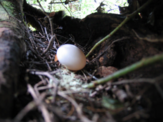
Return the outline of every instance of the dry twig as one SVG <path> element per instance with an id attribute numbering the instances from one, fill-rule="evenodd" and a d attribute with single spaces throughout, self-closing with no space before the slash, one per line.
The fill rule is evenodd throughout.
<path id="1" fill-rule="evenodd" d="M 99 84 L 102 84 L 110 81 L 111 80 L 116 79 L 114 78 L 118 78 L 129 73 L 133 71 L 135 71 L 135 70 L 148 65 L 151 64 L 158 62 L 163 60 L 163 54 L 158 54 L 160 55 L 156 55 L 154 56 L 149 58 L 143 59 L 140 61 L 129 66 L 114 73 L 104 78 L 99 79 L 88 84 L 83 86 L 83 88 L 92 88 Z"/>
<path id="2" fill-rule="evenodd" d="M 120 25 L 119 23 L 119 26 L 115 28 L 112 32 L 96 43 L 92 48 L 87 54 L 86 57 L 88 57 L 96 48 L 97 47 L 103 42 L 107 39 L 111 37 L 114 33 L 118 31 L 119 29 L 120 28 L 128 21 L 135 16 L 138 12 L 142 10 L 148 5 L 150 5 L 148 4 L 152 2 L 152 0 L 148 0 L 145 4 L 131 14 L 127 16 L 125 20 L 123 22 L 122 21 Z"/>
<path id="3" fill-rule="evenodd" d="M 42 101 L 41 99 L 40 101 L 40 97 L 36 95 L 35 91 L 34 90 L 31 85 L 28 84 L 28 90 L 30 94 L 31 94 L 34 99 L 34 100 L 38 107 L 40 111 L 41 111 L 44 118 L 45 122 L 52 122 L 51 118 L 50 117 L 49 113 Z"/>

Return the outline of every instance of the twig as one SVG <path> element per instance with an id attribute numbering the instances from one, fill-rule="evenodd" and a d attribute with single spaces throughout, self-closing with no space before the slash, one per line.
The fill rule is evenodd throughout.
<path id="1" fill-rule="evenodd" d="M 46 64 L 49 71 L 53 71 L 52 70 L 48 62 L 46 60 Z"/>
<path id="2" fill-rule="evenodd" d="M 73 16 L 72 13 L 71 9 L 69 10 L 64 4 L 61 0 L 59 0 L 63 3 L 62 4 L 65 8 L 70 14 L 72 16 Z M 69 0 L 67 1 L 71 2 Z"/>
<path id="3" fill-rule="evenodd" d="M 160 55 L 156 55 L 154 56 L 149 58 L 143 59 L 140 61 L 129 66 L 114 73 L 104 78 L 99 79 L 95 81 L 83 86 L 83 88 L 92 88 L 99 84 L 102 84 L 110 81 L 111 80 L 116 79 L 114 78 L 119 78 L 119 77 L 127 74 L 131 72 L 144 66 L 148 66 L 147 65 L 161 61 L 163 61 L 163 54 L 158 54 Z"/>
<path id="4" fill-rule="evenodd" d="M 54 86 L 40 86 L 42 87 L 38 87 L 37 90 L 39 91 L 40 90 L 44 90 L 48 89 L 55 88 Z"/>
<path id="5" fill-rule="evenodd" d="M 128 115 L 122 119 L 122 121 L 126 121 L 138 116 L 142 116 L 146 118 L 150 117 L 149 116 L 148 113 L 147 115 L 145 110 L 139 110 L 135 112 L 129 115 Z"/>
<path id="6" fill-rule="evenodd" d="M 155 86 L 157 90 L 160 94 L 163 100 L 163 91 L 161 87 L 159 87 L 161 86 L 156 83 Z"/>
<path id="7" fill-rule="evenodd" d="M 22 109 L 17 115 L 14 120 L 14 122 L 20 122 L 27 113 L 35 108 L 36 108 L 36 103 L 33 101 L 29 103 L 25 106 L 26 107 Z"/>
<path id="8" fill-rule="evenodd" d="M 94 62 L 101 56 L 108 50 L 109 50 L 114 43 L 127 39 L 129 39 L 129 37 L 122 37 L 122 38 L 115 40 L 109 44 L 109 46 L 105 49 L 98 55 L 90 62 Z"/>
<path id="9" fill-rule="evenodd" d="M 48 77 L 48 78 L 53 80 L 53 82 L 57 84 L 59 81 L 52 76 L 49 72 L 44 72 L 38 71 L 26 70 L 28 71 L 32 74 L 39 75 L 43 75 Z"/>
<path id="10" fill-rule="evenodd" d="M 131 14 L 126 17 L 122 23 L 121 21 L 121 24 L 117 27 L 109 34 L 102 39 L 93 46 L 91 50 L 87 53 L 86 57 L 88 57 L 96 48 L 98 46 L 107 39 L 111 37 L 115 32 L 119 30 L 119 28 L 120 28 L 128 21 L 133 17 L 140 11 L 144 9 L 152 0 L 150 0 L 147 2 L 137 10 L 135 11 Z"/>
<path id="11" fill-rule="evenodd" d="M 117 82 L 113 82 L 109 85 L 119 85 L 131 83 L 140 83 L 145 82 L 149 83 L 154 84 L 157 90 L 161 96 L 163 100 L 163 91 L 159 84 L 158 85 L 158 81 L 163 79 L 163 76 L 162 75 L 158 77 L 153 79 L 145 78 L 138 79 L 124 80 Z"/>
<path id="12" fill-rule="evenodd" d="M 47 48 L 45 50 L 42 55 L 44 55 L 50 48 L 50 47 L 54 41 L 54 39 L 55 35 L 52 35 L 52 36 L 49 43 Z"/>
<path id="13" fill-rule="evenodd" d="M 34 49 L 30 44 L 29 42 L 25 40 L 25 41 L 29 48 L 39 59 L 44 61 L 44 60 Z"/>
<path id="14" fill-rule="evenodd" d="M 52 76 L 49 72 L 44 72 L 34 71 L 30 71 L 31 74 L 44 75 L 48 77 L 48 78 L 53 80 L 51 81 L 56 84 L 52 84 L 54 89 L 53 94 L 53 101 L 52 102 L 56 101 L 55 100 L 56 95 L 58 90 L 59 81 Z"/>
<path id="15" fill-rule="evenodd" d="M 33 37 L 29 31 L 28 27 L 27 26 L 26 24 L 26 29 L 29 36 L 29 39 L 34 50 L 35 48 L 36 50 L 35 45 L 36 45 L 34 41 Z"/>
<path id="16" fill-rule="evenodd" d="M 33 102 L 28 103 L 17 115 L 14 120 L 14 122 L 20 122 L 27 113 L 32 110 L 36 108 L 37 107 L 37 103 L 35 101 L 31 101 Z M 45 96 L 45 94 L 41 94 L 40 97 L 39 101 L 43 101 L 42 100 Z"/>
<path id="17" fill-rule="evenodd" d="M 109 85 L 119 85 L 131 83 L 136 83 L 145 82 L 154 84 L 158 82 L 156 81 L 162 80 L 163 78 L 162 74 L 161 76 L 157 77 L 153 79 L 147 78 L 134 79 L 128 80 L 122 80 L 117 82 L 113 82 Z"/>
<path id="18" fill-rule="evenodd" d="M 155 85 L 155 86 L 160 95 L 161 95 L 161 96 L 163 100 L 163 91 L 159 84 L 156 82 L 162 80 L 163 78 L 163 76 L 159 76 L 161 77 L 157 77 L 155 80 L 154 78 L 155 82 L 154 81 Z"/>
<path id="19" fill-rule="evenodd" d="M 69 2 L 67 3 L 78 1 L 76 0 L 65 0 L 64 2 L 60 1 L 62 2 L 54 2 L 52 1 L 48 4 L 63 4 L 67 2 Z"/>
<path id="20" fill-rule="evenodd" d="M 70 97 L 67 96 L 67 95 L 60 92 L 58 92 L 58 96 L 59 95 L 64 98 L 71 102 L 71 103 L 75 108 L 79 118 L 80 118 L 82 122 L 93 122 L 91 121 L 83 115 L 82 111 L 81 106 L 77 104 L 75 100 Z"/>
<path id="21" fill-rule="evenodd" d="M 53 29 L 53 24 L 50 17 L 49 16 L 45 11 L 39 1 L 39 0 L 36 1 L 40 4 L 39 5 L 43 11 L 43 12 L 47 17 L 48 18 L 51 30 L 51 35 L 53 35 L 54 34 Z"/>
<path id="22" fill-rule="evenodd" d="M 113 82 L 109 85 L 119 85 L 131 83 L 138 83 L 145 82 L 150 83 L 154 83 L 154 80 L 153 79 L 145 78 L 139 78 L 141 79 L 136 79 L 126 80 L 122 80 L 117 82 Z"/>
<path id="23" fill-rule="evenodd" d="M 28 90 L 34 99 L 34 100 L 38 106 L 39 109 L 42 113 L 43 117 L 45 121 L 46 122 L 52 122 L 50 118 L 49 112 L 47 110 L 45 106 L 41 100 L 40 101 L 40 97 L 37 96 L 34 90 L 31 85 L 28 84 Z"/>
<path id="24" fill-rule="evenodd" d="M 90 76 L 90 77 L 96 80 L 98 79 L 96 77 L 85 70 L 82 71 L 86 73 Z"/>
<path id="25" fill-rule="evenodd" d="M 39 86 L 45 83 L 45 81 L 42 81 L 38 82 L 38 83 L 34 85 L 34 89 L 36 93 L 37 96 L 41 95 L 39 93 L 38 85 Z"/>
<path id="26" fill-rule="evenodd" d="M 50 42 L 50 41 L 47 31 L 46 27 L 44 27 L 46 37 L 47 37 L 48 42 Z"/>

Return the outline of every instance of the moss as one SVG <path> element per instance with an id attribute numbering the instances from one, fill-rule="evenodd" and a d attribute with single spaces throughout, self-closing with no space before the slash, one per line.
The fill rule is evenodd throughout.
<path id="1" fill-rule="evenodd" d="M 78 91 L 78 90 L 82 90 L 82 87 L 80 87 L 84 84 L 83 83 L 82 79 L 78 78 L 76 78 L 77 75 L 75 73 L 63 68 L 62 70 L 62 68 L 57 70 L 58 71 L 55 75 L 54 77 L 59 80 L 60 83 L 59 84 L 60 88 L 65 88 L 63 89 Z"/>
<path id="2" fill-rule="evenodd" d="M 2 9 L 4 7 L 6 10 L 10 15 L 10 16 L 14 16 L 15 12 L 15 8 L 12 2 L 10 1 L 2 1 L 1 4 L 3 5 Z"/>
<path id="3" fill-rule="evenodd" d="M 0 16 L 1 14 L 0 19 L 0 23 L 1 21 L 0 27 L 5 27 L 12 28 L 10 27 L 14 28 L 12 27 L 17 27 L 18 22 L 17 21 L 18 18 L 17 17 L 16 13 L 19 13 L 17 12 L 16 11 L 16 7 L 14 5 L 14 3 L 10 2 L 12 1 L 7 1 L 3 0 L 2 2 L 1 0 L 0 7 Z M 16 5 L 16 2 L 15 4 Z"/>

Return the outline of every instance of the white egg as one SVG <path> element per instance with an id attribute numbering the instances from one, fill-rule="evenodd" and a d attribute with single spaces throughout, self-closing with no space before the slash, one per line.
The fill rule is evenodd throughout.
<path id="1" fill-rule="evenodd" d="M 86 58 L 84 54 L 79 48 L 74 45 L 70 44 L 67 44 L 60 46 L 57 51 L 57 57 L 60 63 L 66 67 L 67 69 L 75 71 L 80 70 L 84 68 L 86 64 Z"/>

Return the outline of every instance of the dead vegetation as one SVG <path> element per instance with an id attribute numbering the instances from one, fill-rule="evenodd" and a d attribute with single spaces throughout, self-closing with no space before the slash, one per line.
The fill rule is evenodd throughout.
<path id="1" fill-rule="evenodd" d="M 161 11 L 161 7 L 163 6 L 163 2 L 161 1 L 154 1 L 143 9 L 141 17 L 137 16 L 133 18 L 123 26 L 117 30 L 117 32 L 103 42 L 87 58 L 87 66 L 82 70 L 77 72 L 73 72 L 66 69 L 56 60 L 56 52 L 59 46 L 66 43 L 70 43 L 78 46 L 86 55 L 90 49 L 120 24 L 128 15 L 120 15 L 96 13 L 92 14 L 81 20 L 72 18 L 67 16 L 58 21 L 55 17 L 51 20 L 48 15 L 50 13 L 45 13 L 48 17 L 42 18 L 45 12 L 40 15 L 36 16 L 38 11 L 34 13 L 28 11 L 24 8 L 25 15 L 28 17 L 26 21 L 34 17 L 36 21 L 30 24 L 37 26 L 38 31 L 33 32 L 27 28 L 26 30 L 27 36 L 25 41 L 27 46 L 26 54 L 19 65 L 21 70 L 14 98 L 14 114 L 11 120 L 5 120 L 11 122 L 60 122 L 145 122 L 162 121 L 163 95 L 162 87 L 163 73 L 162 55 L 163 51 L 162 46 L 163 46 L 162 37 L 162 27 L 161 22 L 163 18 L 159 16 L 158 11 Z M 149 22 L 150 20 L 148 17 L 151 12 L 155 13 L 155 22 L 160 22 L 153 25 Z M 141 65 L 135 65 L 134 69 L 125 73 L 123 70 L 133 65 L 142 61 Z M 116 75 L 120 70 L 122 74 L 118 75 L 111 80 L 106 80 L 105 78 Z M 145 63 L 146 59 L 152 59 L 153 62 L 149 64 Z M 140 0 L 138 4 L 142 5 L 147 1 L 145 0 Z M 105 79 L 107 82 L 97 83 L 101 78 Z M 89 90 L 88 85 L 92 83 L 94 88 L 90 89 Z M 130 4 L 132 7 L 134 3 L 131 2 Z M 155 58 L 155 57 L 159 57 L 156 62 Z M 62 14 L 62 12 L 58 13 L 55 15 Z M 86 90 L 83 86 L 87 86 Z"/>

